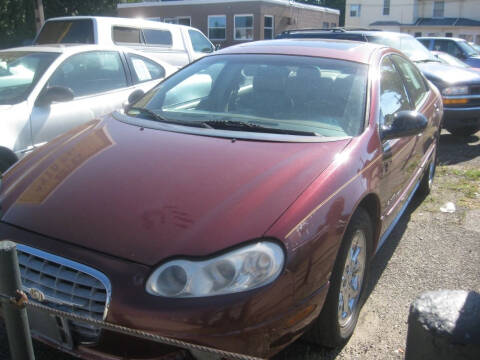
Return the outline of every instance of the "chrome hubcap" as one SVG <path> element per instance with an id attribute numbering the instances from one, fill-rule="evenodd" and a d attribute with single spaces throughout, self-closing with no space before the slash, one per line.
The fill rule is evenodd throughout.
<path id="1" fill-rule="evenodd" d="M 356 309 L 363 284 L 366 261 L 366 240 L 364 232 L 360 230 L 357 230 L 354 235 L 347 257 L 342 276 L 339 296 L 338 311 L 338 318 L 340 326 L 344 327 L 348 325 L 352 319 Z"/>

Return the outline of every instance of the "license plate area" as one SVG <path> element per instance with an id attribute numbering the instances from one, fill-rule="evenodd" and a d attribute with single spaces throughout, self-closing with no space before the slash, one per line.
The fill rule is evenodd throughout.
<path id="1" fill-rule="evenodd" d="M 68 322 L 68 320 L 44 312 L 27 309 L 27 311 L 30 329 L 33 336 L 47 341 L 69 350 L 73 349 L 73 341 Z"/>

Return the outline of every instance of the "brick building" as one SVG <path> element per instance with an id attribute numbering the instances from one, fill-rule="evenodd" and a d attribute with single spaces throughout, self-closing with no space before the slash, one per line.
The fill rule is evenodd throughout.
<path id="1" fill-rule="evenodd" d="M 125 17 L 141 17 L 147 19 L 187 25 L 200 29 L 214 43 L 224 47 L 246 41 L 268 39 L 285 30 L 299 28 L 326 28 L 338 26 L 340 10 L 323 7 L 298 3 L 292 0 L 173 0 L 171 1 L 146 1 L 134 3 L 119 3 L 117 9 L 118 16 Z"/>

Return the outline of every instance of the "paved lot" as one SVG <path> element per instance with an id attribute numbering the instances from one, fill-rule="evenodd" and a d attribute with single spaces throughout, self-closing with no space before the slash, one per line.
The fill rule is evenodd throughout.
<path id="1" fill-rule="evenodd" d="M 440 289 L 459 289 L 480 291 L 480 132 L 466 140 L 454 137 L 446 133 L 442 134 L 440 145 L 439 164 L 432 194 L 425 199 L 415 198 L 373 263 L 369 287 L 370 295 L 362 311 L 356 331 L 347 345 L 342 349 L 328 350 L 312 346 L 302 341 L 298 341 L 276 356 L 276 360 L 368 359 L 400 359 L 404 358 L 408 311 L 410 304 L 422 291 Z M 74 359 L 35 342 L 36 359 L 41 360 L 53 359 L 68 360 Z M 0 327 L 0 360 L 9 359 L 7 341 L 4 329 Z M 447 200 L 455 203 L 456 209 L 455 213 L 441 213 L 440 208 Z"/>

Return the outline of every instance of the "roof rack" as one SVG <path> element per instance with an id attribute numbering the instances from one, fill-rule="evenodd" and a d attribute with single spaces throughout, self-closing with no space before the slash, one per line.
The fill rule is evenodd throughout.
<path id="1" fill-rule="evenodd" d="M 346 31 L 342 28 L 337 27 L 333 28 L 314 28 L 296 29 L 292 29 L 283 31 L 282 34 L 289 34 L 293 32 L 311 32 L 315 31 L 336 32 L 344 32 Z"/>

